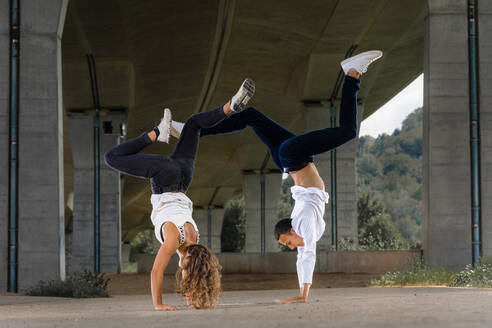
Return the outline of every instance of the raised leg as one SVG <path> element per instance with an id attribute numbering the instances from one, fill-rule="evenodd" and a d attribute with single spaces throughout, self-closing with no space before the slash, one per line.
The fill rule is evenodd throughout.
<path id="1" fill-rule="evenodd" d="M 127 141 L 108 150 L 104 156 L 106 164 L 110 167 L 117 170 L 130 175 L 142 178 L 150 178 L 159 172 L 162 168 L 164 163 L 168 161 L 169 159 L 163 156 L 150 154 L 138 154 L 140 151 L 153 142 L 148 134 L 142 134 L 141 136 Z"/>
<path id="2" fill-rule="evenodd" d="M 334 149 L 342 145 L 356 137 L 357 133 L 357 95 L 360 85 L 360 80 L 350 76 L 346 76 L 342 92 L 342 96 L 340 110 L 340 126 L 333 128 L 328 128 L 309 132 L 287 140 L 280 146 L 279 155 L 281 163 L 284 168 L 297 168 L 302 163 L 311 162 L 314 155 L 320 154 Z"/>
<path id="3" fill-rule="evenodd" d="M 263 143 L 268 147 L 275 163 L 281 170 L 282 168 L 279 158 L 279 147 L 284 141 L 295 136 L 294 134 L 283 127 L 255 108 L 250 107 L 236 114 L 231 115 L 225 120 L 211 128 L 206 128 L 201 130 L 201 136 L 224 134 L 230 134 L 244 129 L 248 126 L 250 126 Z"/>

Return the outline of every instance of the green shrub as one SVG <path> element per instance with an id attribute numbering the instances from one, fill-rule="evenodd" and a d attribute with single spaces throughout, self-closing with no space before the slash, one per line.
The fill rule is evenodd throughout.
<path id="1" fill-rule="evenodd" d="M 454 279 L 457 273 L 443 268 L 428 268 L 418 254 L 409 258 L 407 268 L 401 271 L 389 272 L 383 274 L 378 278 L 372 279 L 369 281 L 369 285 L 380 286 L 399 286 L 420 284 L 429 285 L 449 285 Z"/>
<path id="2" fill-rule="evenodd" d="M 155 255 L 156 253 L 153 247 L 154 230 L 145 230 L 139 232 L 133 239 L 130 243 L 131 247 L 129 261 L 132 262 L 137 262 L 139 254 Z"/>
<path id="3" fill-rule="evenodd" d="M 420 257 L 415 256 L 409 259 L 407 268 L 401 271 L 391 272 L 383 274 L 378 278 L 369 280 L 369 285 L 382 286 L 423 285 L 446 285 L 452 287 L 465 287 L 488 288 L 492 288 L 492 256 L 484 257 L 480 259 L 477 266 L 467 265 L 464 270 L 457 272 L 440 268 L 428 268 Z"/>
<path id="4" fill-rule="evenodd" d="M 464 270 L 456 274 L 455 278 L 451 285 L 457 287 L 467 287 L 492 288 L 492 256 L 480 258 L 478 265 L 475 268 L 471 265 L 467 265 Z"/>
<path id="5" fill-rule="evenodd" d="M 359 250 L 382 250 L 391 249 L 395 250 L 402 249 L 409 249 L 411 245 L 401 234 L 397 227 L 392 221 L 390 216 L 386 211 L 384 203 L 371 192 L 364 192 L 359 198 L 357 205 L 358 213 L 359 227 L 358 225 Z"/>
<path id="6" fill-rule="evenodd" d="M 42 296 L 65 297 L 79 298 L 98 297 L 109 297 L 107 287 L 109 280 L 104 278 L 104 274 L 95 274 L 85 270 L 83 271 L 74 272 L 71 276 L 67 276 L 66 281 L 55 280 L 41 281 L 35 286 L 27 290 L 25 294 L 32 296 Z"/>

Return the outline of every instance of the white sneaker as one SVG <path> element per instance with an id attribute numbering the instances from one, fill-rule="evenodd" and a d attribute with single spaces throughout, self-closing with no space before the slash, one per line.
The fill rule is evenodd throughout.
<path id="1" fill-rule="evenodd" d="M 255 84 L 253 80 L 249 78 L 246 78 L 239 89 L 237 93 L 232 97 L 230 107 L 233 112 L 239 112 L 243 110 L 246 106 L 251 97 L 254 95 L 255 89 Z"/>
<path id="2" fill-rule="evenodd" d="M 162 142 L 169 143 L 170 133 L 171 127 L 171 112 L 169 108 L 165 108 L 164 111 L 164 115 L 162 119 L 157 128 L 158 128 L 159 132 L 159 136 L 157 138 L 158 141 Z"/>
<path id="3" fill-rule="evenodd" d="M 175 120 L 171 121 L 171 125 L 170 134 L 177 139 L 179 139 L 183 128 L 185 124 L 180 122 L 174 121 Z"/>
<path id="4" fill-rule="evenodd" d="M 379 50 L 373 50 L 371 51 L 367 51 L 354 56 L 348 58 L 342 61 L 341 64 L 343 70 L 347 75 L 350 70 L 354 70 L 358 72 L 361 76 L 362 74 L 366 73 L 368 66 L 373 62 L 378 59 L 382 57 L 383 52 Z"/>

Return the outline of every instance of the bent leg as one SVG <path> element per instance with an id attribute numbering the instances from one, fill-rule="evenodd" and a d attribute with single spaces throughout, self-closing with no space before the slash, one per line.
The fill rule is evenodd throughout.
<path id="1" fill-rule="evenodd" d="M 277 166 L 282 169 L 279 157 L 279 147 L 284 141 L 295 136 L 294 134 L 283 127 L 255 108 L 250 107 L 236 114 L 231 115 L 225 120 L 214 126 L 214 127 L 202 129 L 200 136 L 223 134 L 230 134 L 244 129 L 248 126 L 250 126 L 263 143 L 269 148 L 272 158 Z"/>
<path id="2" fill-rule="evenodd" d="M 164 157 L 159 155 L 143 154 L 138 154 L 141 150 L 152 143 L 151 140 L 147 134 L 142 134 L 141 136 L 127 141 L 108 150 L 104 155 L 105 162 L 110 167 L 114 169 L 130 175 L 142 178 L 149 178 L 153 176 L 161 170 Z"/>
<path id="3" fill-rule="evenodd" d="M 312 162 L 312 156 L 332 150 L 342 145 L 356 137 L 357 133 L 357 95 L 360 85 L 360 80 L 354 78 L 346 75 L 342 91 L 342 96 L 340 110 L 340 126 L 333 128 L 328 128 L 309 132 L 289 139 L 282 144 L 280 148 L 280 159 L 284 168 L 293 168 L 298 166 L 302 162 Z"/>

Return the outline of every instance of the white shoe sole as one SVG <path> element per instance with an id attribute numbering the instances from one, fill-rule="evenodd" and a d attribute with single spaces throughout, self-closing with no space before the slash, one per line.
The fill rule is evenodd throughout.
<path id="1" fill-rule="evenodd" d="M 248 78 L 246 78 L 238 91 L 231 101 L 231 107 L 232 111 L 237 112 L 241 111 L 246 108 L 246 106 L 249 101 L 254 94 L 255 90 L 255 83 L 252 79 Z"/>
<path id="2" fill-rule="evenodd" d="M 164 115 L 161 121 L 158 126 L 159 131 L 159 135 L 156 139 L 161 142 L 169 143 L 170 134 L 170 130 L 172 117 L 171 112 L 169 108 L 165 108 L 164 111 Z"/>
<path id="3" fill-rule="evenodd" d="M 379 50 L 370 50 L 372 51 L 367 51 L 354 56 L 348 58 L 342 61 L 341 65 L 346 75 L 351 69 L 356 70 L 359 74 L 363 74 L 367 71 L 367 67 L 373 62 L 382 57 L 383 52 Z M 361 66 L 361 62 L 366 65 Z"/>
<path id="4" fill-rule="evenodd" d="M 179 122 L 175 121 L 171 121 L 170 135 L 176 138 L 177 139 L 179 139 L 183 128 L 184 127 L 184 123 Z"/>

